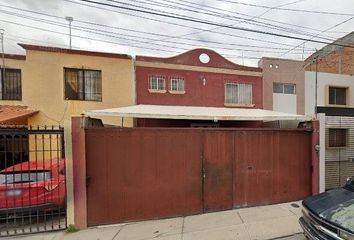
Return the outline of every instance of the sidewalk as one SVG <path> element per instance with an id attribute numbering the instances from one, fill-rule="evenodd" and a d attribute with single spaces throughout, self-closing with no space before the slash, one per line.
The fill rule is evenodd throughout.
<path id="1" fill-rule="evenodd" d="M 74 233 L 59 232 L 31 235 L 14 237 L 5 239 L 19 239 L 28 240 L 32 239 L 41 240 L 142 240 L 232 240 L 273 239 L 293 235 L 302 231 L 298 223 L 298 219 L 301 213 L 301 202 L 295 202 L 300 208 L 294 207 L 289 203 L 231 210 L 205 214 L 159 220 L 146 221 L 92 228 Z"/>

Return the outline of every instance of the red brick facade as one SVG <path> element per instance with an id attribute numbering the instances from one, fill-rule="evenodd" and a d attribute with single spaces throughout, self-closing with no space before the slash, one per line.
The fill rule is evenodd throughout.
<path id="1" fill-rule="evenodd" d="M 252 85 L 252 106 L 247 107 L 259 108 L 263 108 L 262 99 L 262 83 L 261 68 L 246 67 L 232 63 L 217 53 L 213 51 L 205 49 L 195 49 L 177 56 L 169 58 L 160 58 L 137 56 L 136 71 L 136 80 L 137 104 L 171 105 L 192 106 L 225 107 L 225 83 L 244 83 Z M 165 79 L 165 92 L 153 93 L 149 91 L 149 76 L 163 76 Z M 178 77 L 184 79 L 185 93 L 181 94 L 171 93 L 171 78 Z M 207 54 L 211 60 L 207 63 L 202 63 L 198 57 L 203 53 Z"/>

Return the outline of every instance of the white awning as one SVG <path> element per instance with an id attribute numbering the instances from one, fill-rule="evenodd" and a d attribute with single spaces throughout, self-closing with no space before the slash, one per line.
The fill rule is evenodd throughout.
<path id="1" fill-rule="evenodd" d="M 212 120 L 216 121 L 223 120 L 235 121 L 239 120 L 248 121 L 265 121 L 288 120 L 308 121 L 312 119 L 311 117 L 307 116 L 285 113 L 278 112 L 260 109 L 232 108 L 214 107 L 177 106 L 152 105 L 134 105 L 125 107 L 87 111 L 86 115 L 94 117 L 95 116 L 111 116 L 120 117 L 143 118 L 166 119 L 179 119 L 202 120 Z"/>

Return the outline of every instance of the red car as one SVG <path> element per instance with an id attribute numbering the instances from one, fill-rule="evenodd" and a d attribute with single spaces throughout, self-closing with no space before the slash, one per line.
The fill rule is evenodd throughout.
<path id="1" fill-rule="evenodd" d="M 62 159 L 51 159 L 53 160 L 35 161 L 31 161 L 18 164 L 0 171 L 0 214 L 26 214 L 34 212 L 44 212 L 61 209 L 65 204 L 66 195 L 65 178 L 65 161 Z"/>

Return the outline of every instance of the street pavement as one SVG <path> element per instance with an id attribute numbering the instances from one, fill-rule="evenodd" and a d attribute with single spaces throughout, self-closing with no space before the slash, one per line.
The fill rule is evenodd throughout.
<path id="1" fill-rule="evenodd" d="M 304 240 L 298 221 L 301 212 L 300 201 L 294 203 L 288 203 L 231 210 L 184 217 L 171 218 L 167 219 L 146 221 L 107 226 L 102 226 L 79 231 L 75 233 L 57 232 L 14 237 L 5 239 L 19 239 L 28 240 L 32 239 L 45 240 L 259 240 L 281 239 L 286 240 Z"/>

